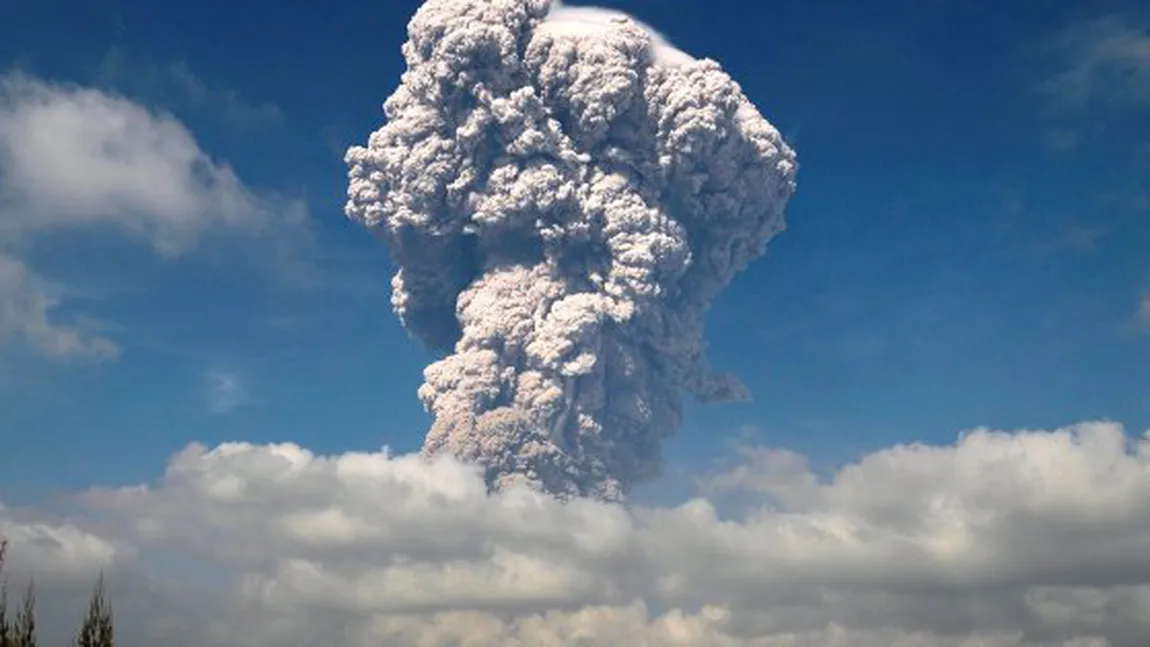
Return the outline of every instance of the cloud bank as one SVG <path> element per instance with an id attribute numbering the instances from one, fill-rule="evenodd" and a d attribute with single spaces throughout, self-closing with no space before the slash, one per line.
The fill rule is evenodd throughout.
<path id="1" fill-rule="evenodd" d="M 702 322 L 711 302 L 784 226 L 783 211 L 794 188 L 795 154 L 715 61 L 695 60 L 623 13 L 553 5 L 547 0 L 428 0 L 409 22 L 403 81 L 383 105 L 388 122 L 345 156 L 351 172 L 346 213 L 381 236 L 399 268 L 393 280 L 393 308 L 415 337 L 447 355 L 427 368 L 419 396 L 435 419 L 424 446 L 429 455 L 444 451 L 484 466 L 488 483 L 499 489 L 523 479 L 561 497 L 589 495 L 608 500 L 622 499 L 632 484 L 659 474 L 661 442 L 680 425 L 683 391 L 707 402 L 748 396 L 734 377 L 713 373 L 706 360 Z"/>
<path id="2" fill-rule="evenodd" d="M 292 444 L 191 446 L 175 456 L 157 484 L 87 491 L 73 498 L 67 514 L 0 508 L 0 533 L 12 538 L 15 576 L 35 570 L 46 618 L 78 616 L 97 568 L 108 570 L 122 645 L 225 646 L 380 645 L 502 647 L 599 645 L 721 647 L 846 646 L 1031 646 L 1121 647 L 1142 645 L 1150 626 L 1150 439 L 1128 437 L 1116 423 L 1092 422 L 1052 431 L 968 431 L 950 446 L 901 445 L 873 453 L 819 478 L 799 455 L 765 448 L 746 451 L 746 462 L 709 479 L 712 491 L 741 489 L 746 505 L 726 507 L 718 494 L 665 507 L 622 506 L 581 498 L 564 504 L 522 486 L 489 495 L 481 470 L 449 458 L 364 452 L 322 457 Z"/>

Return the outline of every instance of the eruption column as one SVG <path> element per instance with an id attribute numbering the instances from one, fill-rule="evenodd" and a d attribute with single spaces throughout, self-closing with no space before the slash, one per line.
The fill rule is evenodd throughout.
<path id="1" fill-rule="evenodd" d="M 445 450 L 483 465 L 494 489 L 523 479 L 555 495 L 622 499 L 632 484 L 659 474 L 661 442 L 679 428 L 684 391 L 704 401 L 746 398 L 746 390 L 735 378 L 711 371 L 704 353 L 703 317 L 713 299 L 784 228 L 784 208 L 794 189 L 795 154 L 715 61 L 690 57 L 649 28 L 619 12 L 563 6 L 543 0 L 428 0 L 411 19 L 403 52 L 408 66 L 399 86 L 384 104 L 386 124 L 346 154 L 350 179 L 347 215 L 379 234 L 399 268 L 392 280 L 394 309 L 410 333 L 445 356 L 426 368 L 419 396 L 435 419 L 423 447 L 428 454 Z"/>

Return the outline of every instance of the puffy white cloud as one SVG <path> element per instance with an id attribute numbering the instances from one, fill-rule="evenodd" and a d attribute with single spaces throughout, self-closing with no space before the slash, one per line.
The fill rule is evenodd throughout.
<path id="1" fill-rule="evenodd" d="M 114 356 L 114 344 L 48 317 L 60 299 L 27 265 L 22 252 L 31 242 L 65 229 L 98 228 L 126 235 L 151 246 L 162 258 L 175 258 L 201 246 L 205 240 L 241 239 L 259 244 L 259 253 L 245 255 L 279 269 L 298 269 L 299 254 L 309 244 L 306 211 L 301 204 L 256 191 L 244 185 L 230 167 L 214 160 L 200 148 L 189 130 L 172 117 L 99 90 L 46 81 L 22 74 L 0 76 L 0 342 L 23 339 L 52 357 L 89 356 Z"/>
<path id="2" fill-rule="evenodd" d="M 205 231 L 221 226 L 253 234 L 302 225 L 303 207 L 257 194 L 243 184 L 230 167 L 216 162 L 200 149 L 191 133 L 172 117 L 97 90 L 48 82 L 22 75 L 8 75 L 0 83 L 0 196 L 3 207 L 3 233 L 10 235 L 62 226 L 106 224 L 151 242 L 159 253 L 172 257 L 188 250 Z"/>
<path id="3" fill-rule="evenodd" d="M 134 644 L 243 645 L 531 645 L 852 646 L 1135 645 L 1150 629 L 1150 440 L 1130 437 L 1115 423 L 1095 422 L 1049 432 L 973 430 L 947 446 L 901 445 L 870 454 L 826 478 L 818 478 L 799 455 L 767 450 L 748 451 L 746 464 L 710 480 L 715 488 L 741 488 L 754 503 L 736 514 L 721 514 L 718 504 L 699 497 L 671 507 L 629 507 L 579 499 L 564 504 L 522 487 L 489 496 L 479 469 L 449 459 L 370 453 L 319 456 L 292 444 L 191 446 L 175 456 L 156 484 L 92 490 L 76 497 L 82 514 L 36 525 L 55 540 L 38 544 L 33 566 L 59 564 L 56 553 L 95 567 L 114 565 L 118 617 Z M 6 523 L 4 531 L 25 538 L 32 520 Z M 51 604 L 53 591 L 43 591 L 42 604 Z"/>

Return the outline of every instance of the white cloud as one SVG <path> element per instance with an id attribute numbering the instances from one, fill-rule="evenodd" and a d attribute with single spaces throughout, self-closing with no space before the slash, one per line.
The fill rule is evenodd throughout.
<path id="1" fill-rule="evenodd" d="M 45 355 L 57 358 L 82 357 L 100 359 L 118 355 L 118 348 L 112 341 L 94 334 L 56 322 L 52 316 L 52 310 L 60 304 L 60 298 L 50 294 L 49 286 L 18 259 L 0 252 L 0 349 L 13 340 L 20 340 Z"/>
<path id="2" fill-rule="evenodd" d="M 1071 151 L 1078 147 L 1082 139 L 1081 133 L 1073 130 L 1061 129 L 1054 129 L 1047 132 L 1045 139 L 1046 144 L 1051 150 L 1062 153 Z"/>
<path id="3" fill-rule="evenodd" d="M 78 228 L 110 230 L 150 245 L 162 258 L 175 258 L 198 248 L 211 252 L 205 241 L 241 240 L 259 247 L 238 255 L 277 269 L 298 270 L 299 254 L 310 242 L 304 206 L 245 186 L 229 166 L 219 163 L 201 150 L 190 132 L 174 118 L 98 90 L 48 82 L 18 73 L 0 77 L 0 253 L 4 254 L 6 279 L 0 291 L 0 337 L 12 338 L 15 330 L 47 354 L 59 357 L 81 354 L 111 356 L 108 340 L 91 339 L 86 342 L 81 331 L 50 322 L 46 315 L 58 300 L 33 286 L 34 275 L 18 252 L 32 240 Z"/>
<path id="4" fill-rule="evenodd" d="M 649 25 L 639 21 L 625 13 L 614 10 L 590 6 L 568 6 L 560 0 L 552 0 L 551 7 L 547 20 L 541 28 L 545 30 L 560 30 L 569 34 L 597 35 L 609 27 L 615 22 L 623 20 L 630 20 L 646 30 L 651 37 L 657 61 L 665 65 L 675 66 L 694 61 L 694 57 L 675 47 L 666 36 Z"/>
<path id="5" fill-rule="evenodd" d="M 157 485 L 88 491 L 79 497 L 83 516 L 52 527 L 76 527 L 24 567 L 52 564 L 54 550 L 89 556 L 89 571 L 112 564 L 124 645 L 309 645 L 524 646 L 532 645 L 849 646 L 1135 645 L 1150 627 L 1150 439 L 1129 439 L 1118 425 L 1099 421 L 1052 432 L 971 430 L 950 446 L 901 445 L 865 456 L 826 479 L 816 478 L 800 456 L 763 450 L 748 452 L 749 463 L 715 479 L 719 485 L 747 489 L 758 502 L 735 516 L 721 516 L 712 502 L 698 498 L 673 507 L 628 509 L 582 499 L 565 505 L 521 489 L 489 497 L 476 470 L 452 461 L 374 453 L 317 456 L 295 445 L 226 444 L 211 450 L 195 445 L 175 456 Z M 54 593 L 42 587 L 41 604 L 50 605 Z M 72 545 L 115 547 L 85 553 Z"/>
<path id="6" fill-rule="evenodd" d="M 1145 333 L 1150 332 L 1150 291 L 1144 291 L 1140 296 L 1131 326 L 1134 333 Z"/>
<path id="7" fill-rule="evenodd" d="M 186 63 L 178 62 L 159 64 L 144 57 L 136 56 L 119 47 L 112 47 L 102 60 L 97 75 L 97 84 L 103 87 L 110 87 L 125 91 L 133 96 L 145 96 L 183 107 L 205 109 L 221 119 L 227 125 L 244 130 L 281 124 L 284 120 L 284 114 L 278 106 L 272 103 L 257 103 L 249 101 L 233 90 L 219 87 L 206 81 L 194 73 Z"/>
<path id="8" fill-rule="evenodd" d="M 1111 15 L 1068 26 L 1049 44 L 1061 61 L 1062 67 L 1046 84 L 1046 89 L 1068 104 L 1079 106 L 1098 98 L 1133 102 L 1139 104 L 1150 103 L 1150 31 L 1147 24 L 1125 17 Z"/>
<path id="9" fill-rule="evenodd" d="M 192 248 L 203 233 L 218 226 L 254 235 L 302 226 L 302 207 L 257 194 L 243 185 L 231 168 L 216 162 L 200 149 L 191 133 L 175 119 L 97 90 L 51 84 L 18 74 L 0 81 L 0 197 L 3 201 L 3 232 L 9 235 L 64 226 L 103 224 L 118 227 L 122 232 L 148 240 L 162 255 L 175 256 Z"/>
<path id="10" fill-rule="evenodd" d="M 206 375 L 207 387 L 207 398 L 209 409 L 216 413 L 225 413 L 233 410 L 245 402 L 246 394 L 244 386 L 239 375 L 235 372 L 222 370 L 212 370 Z"/>
<path id="11" fill-rule="evenodd" d="M 281 123 L 284 118 L 282 110 L 274 104 L 268 103 L 256 104 L 248 102 L 233 90 L 224 90 L 212 88 L 189 69 L 186 64 L 178 63 L 169 66 L 167 71 L 173 81 L 193 102 L 203 105 L 215 106 L 224 122 L 236 128 L 244 129 Z"/>

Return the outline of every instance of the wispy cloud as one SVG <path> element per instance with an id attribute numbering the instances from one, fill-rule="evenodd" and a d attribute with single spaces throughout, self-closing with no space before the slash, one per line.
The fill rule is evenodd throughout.
<path id="1" fill-rule="evenodd" d="M 47 356 L 59 359 L 83 358 L 88 359 L 105 359 L 117 356 L 119 351 L 115 343 L 75 324 L 65 324 L 53 319 L 53 310 L 60 304 L 61 298 L 53 294 L 47 282 L 37 276 L 19 259 L 0 253 L 0 348 L 16 340 L 22 341 Z"/>
<path id="2" fill-rule="evenodd" d="M 173 117 L 102 91 L 68 84 L 52 83 L 22 74 L 0 76 L 0 247 L 6 275 L 0 294 L 0 312 L 8 335 L 0 334 L 0 342 L 21 336 L 52 357 L 81 354 L 113 357 L 111 341 L 90 337 L 52 321 L 48 315 L 61 301 L 37 286 L 37 274 L 19 254 L 24 245 L 63 230 L 109 230 L 148 245 L 162 258 L 175 259 L 196 251 L 214 251 L 218 244 L 244 240 L 238 258 L 255 259 L 260 269 L 299 273 L 312 242 L 305 205 L 247 187 L 230 166 L 217 161 L 201 150 L 191 132 Z"/>
<path id="3" fill-rule="evenodd" d="M 1104 233 L 1101 230 L 1075 226 L 1071 227 L 1066 236 L 1066 242 L 1069 247 L 1076 250 L 1086 252 L 1092 252 L 1096 250 L 1099 242 L 1103 237 Z"/>
<path id="4" fill-rule="evenodd" d="M 242 405 L 246 400 L 246 391 L 239 375 L 235 372 L 223 370 L 212 370 L 206 374 L 206 397 L 209 409 L 212 413 L 227 413 Z"/>
<path id="5" fill-rule="evenodd" d="M 243 130 L 276 126 L 284 122 L 284 112 L 274 103 L 249 101 L 234 90 L 213 85 L 195 73 L 187 63 L 180 61 L 161 64 L 144 57 L 132 55 L 122 48 L 111 48 L 101 62 L 95 81 L 98 86 L 110 88 L 132 95 L 138 95 L 154 101 L 213 112 L 226 125 Z"/>
<path id="6" fill-rule="evenodd" d="M 1145 334 L 1150 333 L 1150 289 L 1142 292 L 1138 300 L 1136 309 L 1130 325 L 1133 332 L 1139 334 Z"/>
<path id="7" fill-rule="evenodd" d="M 232 126 L 243 129 L 281 124 L 284 117 L 282 110 L 276 105 L 271 103 L 252 103 L 245 100 L 235 90 L 213 88 L 195 74 L 185 63 L 179 62 L 167 66 L 165 71 L 175 85 L 182 90 L 187 97 L 198 105 L 217 108 L 224 122 Z"/>
<path id="8" fill-rule="evenodd" d="M 1071 224 L 1054 229 L 1050 238 L 1038 242 L 1034 250 L 1042 254 L 1061 254 L 1068 252 L 1083 254 L 1089 254 L 1097 251 L 1100 244 L 1107 236 L 1107 231 L 1101 227 L 1097 226 L 1089 227 L 1076 224 Z"/>
<path id="9" fill-rule="evenodd" d="M 1109 15 L 1089 21 L 1074 24 L 1061 31 L 1048 43 L 1046 49 L 1053 54 L 1058 66 L 1055 72 L 1043 85 L 1044 89 L 1059 100 L 1069 106 L 1082 106 L 1095 99 L 1150 104 L 1150 23 L 1127 16 Z"/>
<path id="10" fill-rule="evenodd" d="M 1063 129 L 1054 129 L 1046 133 L 1045 141 L 1046 145 L 1052 150 L 1058 152 L 1066 152 L 1075 149 L 1081 142 L 1082 137 L 1080 133 L 1076 131 Z"/>

